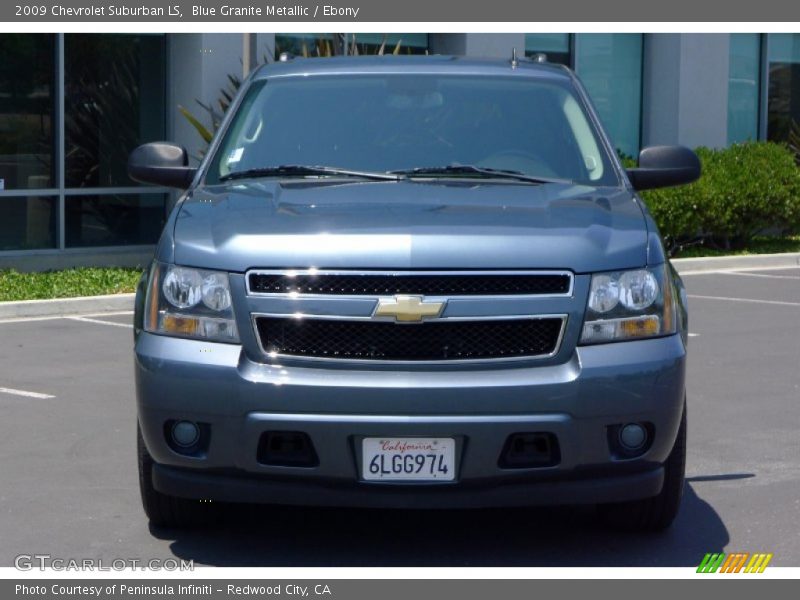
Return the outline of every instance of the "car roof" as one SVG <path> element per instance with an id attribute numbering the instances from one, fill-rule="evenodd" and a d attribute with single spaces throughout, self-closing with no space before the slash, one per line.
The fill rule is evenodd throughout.
<path id="1" fill-rule="evenodd" d="M 486 59 L 456 56 L 436 55 L 396 56 L 392 55 L 374 56 L 360 56 L 329 57 L 324 59 L 295 57 L 288 60 L 274 62 L 261 66 L 253 76 L 255 80 L 265 79 L 273 77 L 296 76 L 323 74 L 451 74 L 474 75 L 503 75 L 565 80 L 570 79 L 570 71 L 564 66 L 520 58 L 514 67 L 510 59 Z"/>

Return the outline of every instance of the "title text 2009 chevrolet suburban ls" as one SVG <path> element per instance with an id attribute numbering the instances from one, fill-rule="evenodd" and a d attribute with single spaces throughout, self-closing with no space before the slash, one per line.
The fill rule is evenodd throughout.
<path id="1" fill-rule="evenodd" d="M 680 279 L 666 258 L 657 227 L 635 191 L 693 181 L 701 172 L 696 155 L 683 147 L 644 148 L 637 169 L 624 170 L 581 84 L 568 69 L 529 60 L 489 61 L 433 56 L 283 60 L 256 70 L 243 85 L 198 169 L 189 167 L 185 149 L 162 142 L 140 146 L 129 158 L 129 172 L 136 180 L 185 189 L 168 220 L 153 260 L 138 289 L 135 318 L 135 368 L 138 406 L 140 484 L 145 510 L 153 524 L 178 525 L 202 519 L 205 501 L 342 506 L 434 508 L 593 503 L 615 524 L 650 530 L 669 526 L 678 511 L 683 485 L 686 432 L 685 398 L 686 296 Z"/>

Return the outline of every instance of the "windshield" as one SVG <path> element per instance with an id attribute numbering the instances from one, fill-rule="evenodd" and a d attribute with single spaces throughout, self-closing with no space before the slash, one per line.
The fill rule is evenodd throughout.
<path id="1" fill-rule="evenodd" d="M 544 180 L 565 180 L 588 185 L 615 185 L 619 182 L 588 117 L 568 85 L 556 82 L 517 77 L 430 75 L 338 75 L 333 76 L 287 77 L 255 82 L 247 93 L 210 164 L 206 179 L 209 183 L 244 175 L 282 176 L 290 172 L 285 169 L 270 172 L 274 167 L 303 165 L 375 173 L 421 171 L 416 176 L 470 177 L 482 169 L 509 171 Z M 471 172 L 465 169 L 438 170 L 463 164 L 478 168 Z"/>

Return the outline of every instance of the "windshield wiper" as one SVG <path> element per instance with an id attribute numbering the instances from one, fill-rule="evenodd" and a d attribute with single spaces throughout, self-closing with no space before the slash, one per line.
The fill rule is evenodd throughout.
<path id="1" fill-rule="evenodd" d="M 527 175 L 518 171 L 481 167 L 474 165 L 449 165 L 437 167 L 418 167 L 409 169 L 388 171 L 392 174 L 410 177 L 419 176 L 435 176 L 439 175 L 450 176 L 457 176 L 461 175 L 489 179 L 511 179 L 535 184 L 558 183 L 572 183 L 572 181 L 564 179 L 545 178 Z"/>
<path id="2" fill-rule="evenodd" d="M 342 176 L 376 180 L 395 181 L 403 178 L 398 174 L 351 170 L 325 166 L 289 165 L 276 166 L 255 168 L 232 172 L 219 178 L 221 182 L 237 179 L 277 176 L 290 177 L 323 176 Z"/>

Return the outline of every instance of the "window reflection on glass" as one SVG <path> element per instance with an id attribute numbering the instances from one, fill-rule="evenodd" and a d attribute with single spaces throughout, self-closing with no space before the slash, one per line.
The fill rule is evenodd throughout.
<path id="1" fill-rule="evenodd" d="M 730 34 L 728 97 L 728 144 L 758 139 L 761 48 L 761 35 L 753 33 Z"/>
<path id="2" fill-rule="evenodd" d="M 594 104 L 617 150 L 624 155 L 635 158 L 639 151 L 641 115 L 642 80 L 642 34 L 578 34 L 579 38 L 576 44 L 575 68 Z"/>
<path id="3" fill-rule="evenodd" d="M 787 142 L 791 132 L 796 131 L 795 135 L 800 135 L 800 34 L 770 34 L 768 39 L 769 53 L 769 74 L 767 136 L 769 140 Z"/>
<path id="4" fill-rule="evenodd" d="M 0 37 L 0 189 L 24 189 L 53 187 L 54 143 L 53 128 L 55 67 L 54 34 L 12 34 L 2 33 Z"/>
<path id="5" fill-rule="evenodd" d="M 67 34 L 65 38 L 65 178 L 67 187 L 102 187 L 135 185 L 126 175 L 127 155 L 139 144 L 164 138 L 165 131 L 165 79 L 164 74 L 165 52 L 163 35 L 115 35 Z"/>
<path id="6" fill-rule="evenodd" d="M 74 247 L 155 244 L 159 237 L 165 221 L 166 194 L 126 194 L 124 195 L 86 196 L 67 196 L 65 200 L 66 224 L 66 247 Z"/>
<path id="7" fill-rule="evenodd" d="M 525 55 L 529 57 L 539 53 L 543 53 L 547 55 L 548 62 L 562 64 L 567 66 L 571 65 L 570 43 L 570 34 L 566 33 L 535 33 L 525 35 Z"/>
<path id="8" fill-rule="evenodd" d="M 56 231 L 57 201 L 56 197 L 0 197 L 0 251 L 52 248 L 56 247 L 57 241 Z"/>
<path id="9" fill-rule="evenodd" d="M 356 52 L 360 55 L 371 55 L 378 54 L 382 46 L 384 54 L 392 54 L 399 44 L 398 54 L 404 55 L 425 54 L 428 49 L 428 33 L 393 33 L 389 34 L 373 33 L 347 34 L 346 41 L 349 50 L 355 44 Z M 338 34 L 322 33 L 287 33 L 275 35 L 275 55 L 276 59 L 282 52 L 287 52 L 296 56 L 313 57 L 325 57 L 343 53 L 341 49 L 345 42 Z M 352 54 L 351 49 L 347 54 Z"/>

